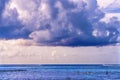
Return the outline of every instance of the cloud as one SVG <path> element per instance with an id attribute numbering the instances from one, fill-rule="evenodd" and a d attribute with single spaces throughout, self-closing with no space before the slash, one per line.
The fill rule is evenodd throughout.
<path id="1" fill-rule="evenodd" d="M 28 57 L 33 55 L 34 57 L 34 52 L 30 51 L 33 53 L 29 53 L 25 51 L 29 48 L 28 47 L 32 49 L 31 46 L 34 47 L 32 46 L 37 46 L 37 44 L 31 40 L 21 39 L 17 39 L 7 40 L 3 39 L 5 40 L 0 40 L 0 58 L 8 58 L 17 57 L 22 56 L 20 57 L 25 56 L 23 57 L 27 56 Z"/>
<path id="2" fill-rule="evenodd" d="M 113 17 L 107 22 L 101 21 L 105 16 L 105 13 L 103 12 L 97 7 L 98 5 L 96 0 L 50 0 L 52 1 L 46 0 L 9 0 L 9 1 L 6 5 L 4 10 L 2 14 L 2 23 L 0 26 L 0 31 L 2 31 L 1 35 L 0 33 L 0 38 L 10 38 L 8 39 L 15 38 L 25 38 L 29 39 L 30 38 L 34 40 L 36 42 L 41 45 L 63 46 L 95 46 L 111 44 L 119 42 L 119 28 L 120 22 L 117 18 Z M 26 3 L 30 3 L 25 5 L 22 5 Z"/>
<path id="3" fill-rule="evenodd" d="M 111 4 L 109 4 L 106 8 L 105 6 L 105 11 L 111 13 L 120 13 L 120 4 L 119 0 L 114 0 L 114 2 L 113 0 Z"/>
<path id="4" fill-rule="evenodd" d="M 100 8 L 105 8 L 109 5 L 115 1 L 117 0 L 97 0 L 98 4 Z"/>
<path id="5" fill-rule="evenodd" d="M 2 16 L 1 15 L 4 10 L 5 7 L 5 3 L 6 4 L 8 0 L 0 0 L 0 23 L 1 21 Z"/>
<path id="6" fill-rule="evenodd" d="M 30 40 L 20 39 L 16 40 L 0 40 L 0 64 L 22 64 L 51 64 L 49 63 L 54 64 L 52 63 L 62 64 L 66 63 L 73 64 L 73 63 L 80 64 L 95 64 L 93 63 L 102 64 L 119 64 L 120 62 L 120 47 L 119 47 L 120 45 L 115 46 L 111 46 L 97 47 L 78 47 L 74 48 L 70 47 L 54 47 L 42 46 L 38 46 Z M 26 46 L 27 45 L 29 46 Z"/>

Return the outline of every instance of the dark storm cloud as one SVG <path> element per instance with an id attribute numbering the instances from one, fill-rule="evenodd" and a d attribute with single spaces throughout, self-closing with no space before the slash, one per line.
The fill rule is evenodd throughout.
<path id="1" fill-rule="evenodd" d="M 30 38 L 37 42 L 41 45 L 63 46 L 95 46 L 111 44 L 119 42 L 119 29 L 120 23 L 117 18 L 111 18 L 111 19 L 108 23 L 104 22 L 101 21 L 105 14 L 100 10 L 98 8 L 97 1 L 95 0 L 16 0 L 11 0 L 7 3 L 6 7 L 2 13 L 2 23 L 0 29 L 1 34 L 0 35 L 1 38 Z M 23 3 L 28 3 L 30 4 L 23 5 Z"/>

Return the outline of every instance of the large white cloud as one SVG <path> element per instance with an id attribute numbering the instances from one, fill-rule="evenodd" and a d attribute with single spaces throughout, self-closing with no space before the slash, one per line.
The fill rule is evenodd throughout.
<path id="1" fill-rule="evenodd" d="M 3 14 L 3 19 L 10 21 L 14 22 L 12 23 L 17 23 L 16 20 L 21 23 L 22 26 L 21 33 L 27 30 L 28 32 L 29 30 L 29 34 L 28 36 L 39 43 L 45 45 L 55 45 L 74 46 L 85 45 L 83 46 L 90 45 L 101 45 L 114 43 L 118 42 L 119 29 L 118 28 L 119 25 L 115 25 L 113 22 L 111 25 L 111 19 L 108 20 L 108 23 L 107 23 L 103 20 L 105 13 L 96 6 L 103 4 L 98 1 L 99 4 L 97 4 L 97 1 L 95 0 L 51 0 L 52 1 L 46 0 L 10 0 L 6 5 Z M 26 3 L 30 3 L 25 5 L 22 5 Z M 115 17 L 114 19 L 119 22 Z M 5 24 L 7 23 L 2 23 Z"/>
<path id="2" fill-rule="evenodd" d="M 110 64 L 120 63 L 120 52 L 119 45 L 113 46 L 107 46 L 96 48 L 98 47 L 78 47 L 74 48 L 70 47 L 59 47 L 37 46 L 40 45 L 51 45 L 76 46 L 85 45 L 83 46 L 90 45 L 102 45 L 115 43 L 120 41 L 119 33 L 120 31 L 120 27 L 119 29 L 120 24 L 119 17 L 119 13 L 115 14 L 105 13 L 104 12 L 103 8 L 105 8 L 110 4 L 112 0 L 99 0 L 98 5 L 96 1 L 97 0 L 9 0 L 2 12 L 0 12 L 2 16 L 0 20 L 0 38 L 6 38 L 11 37 L 15 39 L 13 40 L 0 40 L 0 63 L 4 63 L 2 64 L 9 63 L 42 63 L 96 63 L 107 64 L 112 63 Z M 33 40 L 18 39 L 17 41 L 15 36 L 17 36 L 23 33 L 30 38 Z M 27 37 L 22 36 L 22 38 L 26 38 Z M 96 7 L 99 5 L 101 7 Z M 28 30 L 27 35 L 26 33 Z M 1 9 L 1 4 L 0 7 Z"/>

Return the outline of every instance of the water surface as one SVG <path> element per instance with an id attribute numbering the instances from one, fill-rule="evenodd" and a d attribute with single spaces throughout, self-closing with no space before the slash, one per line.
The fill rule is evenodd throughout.
<path id="1" fill-rule="evenodd" d="M 0 65 L 0 80 L 120 80 L 120 65 Z"/>

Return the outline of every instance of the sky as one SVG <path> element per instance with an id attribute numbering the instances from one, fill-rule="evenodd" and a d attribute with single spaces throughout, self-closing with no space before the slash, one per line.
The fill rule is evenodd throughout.
<path id="1" fill-rule="evenodd" d="M 120 9 L 120 4 L 119 0 L 0 0 L 0 64 L 54 64 L 108 64 L 120 64 Z"/>

